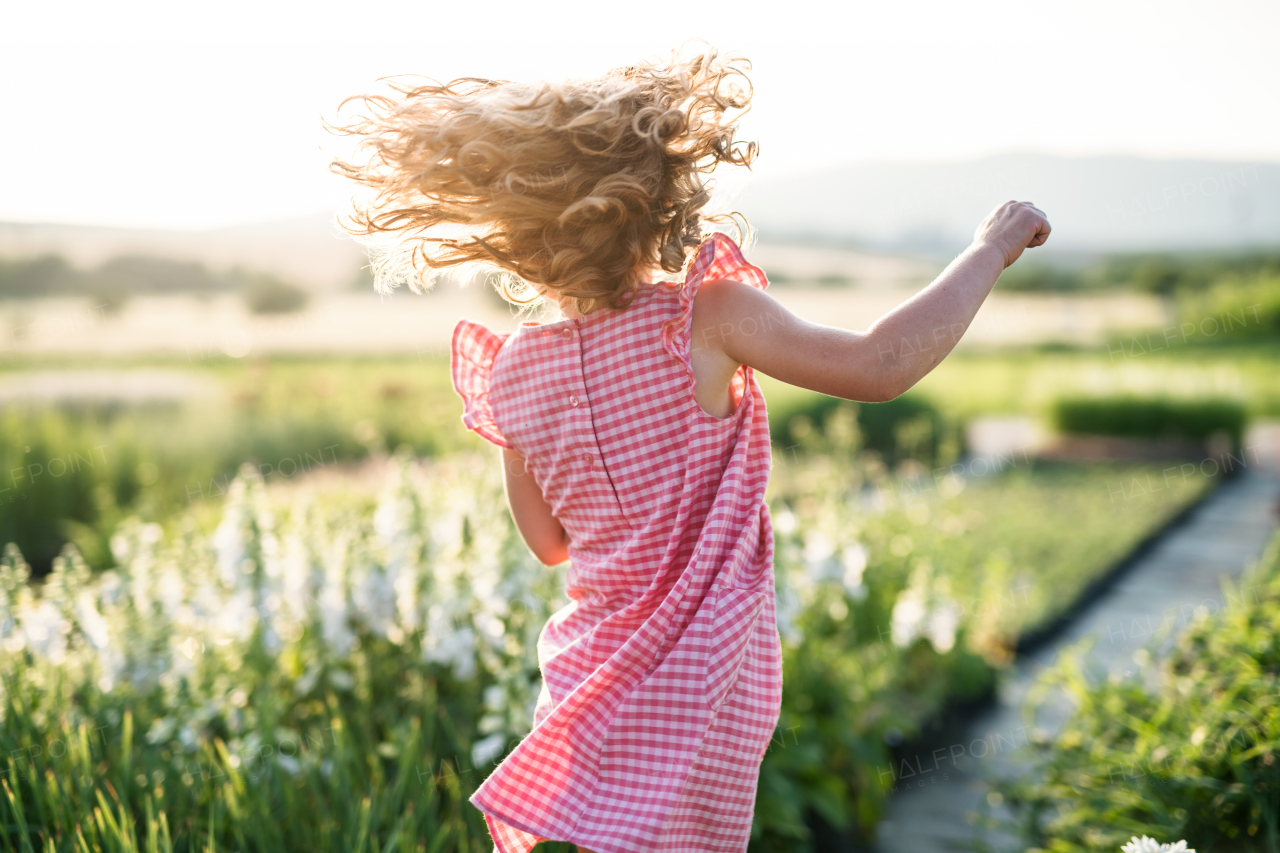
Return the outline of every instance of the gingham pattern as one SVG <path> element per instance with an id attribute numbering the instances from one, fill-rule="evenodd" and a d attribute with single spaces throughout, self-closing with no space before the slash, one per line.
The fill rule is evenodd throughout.
<path id="1" fill-rule="evenodd" d="M 736 411 L 724 420 L 705 413 L 695 400 L 689 347 L 693 299 L 703 279 L 728 278 L 765 288 L 765 274 L 745 261 L 731 238 L 716 234 L 701 245 L 684 282 L 645 284 L 629 308 L 543 325 L 525 324 L 513 335 L 499 335 L 471 321 L 459 321 L 453 336 L 453 382 L 465 405 L 464 424 L 495 444 L 519 451 L 571 539 L 567 591 L 571 603 L 550 618 L 537 645 L 544 683 L 531 732 L 474 793 L 470 801 L 484 812 L 499 853 L 525 853 L 543 839 L 568 840 L 598 853 L 745 851 L 748 843 L 760 761 L 776 728 L 781 702 L 781 655 L 775 619 L 772 530 L 764 499 L 771 462 L 765 402 L 749 366 L 740 370 L 733 383 Z"/>

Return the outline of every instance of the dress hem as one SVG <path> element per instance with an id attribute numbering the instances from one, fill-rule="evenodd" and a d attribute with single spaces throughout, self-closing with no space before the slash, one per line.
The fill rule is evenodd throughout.
<path id="1" fill-rule="evenodd" d="M 572 838 L 559 838 L 548 835 L 520 821 L 510 819 L 500 814 L 492 806 L 479 804 L 474 798 L 469 798 L 469 802 L 486 816 L 518 830 L 534 836 L 540 841 L 553 841 L 573 844 L 580 848 L 582 843 Z M 593 853 L 610 853 L 610 851 L 593 850 Z M 495 849 L 499 849 L 495 841 Z M 500 851 L 500 853 L 506 853 L 506 851 Z"/>

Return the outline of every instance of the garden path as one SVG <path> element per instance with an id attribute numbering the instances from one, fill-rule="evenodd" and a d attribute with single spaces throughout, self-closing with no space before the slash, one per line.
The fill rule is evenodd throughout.
<path id="1" fill-rule="evenodd" d="M 1099 669 L 1131 671 L 1141 667 L 1142 650 L 1158 636 L 1166 649 L 1169 637 L 1185 626 L 1199 606 L 1211 612 L 1250 600 L 1248 587 L 1238 590 L 1237 597 L 1224 596 L 1219 579 L 1224 574 L 1235 582 L 1249 561 L 1258 556 L 1276 529 L 1280 495 L 1280 475 L 1271 465 L 1246 468 L 1244 473 L 1226 482 L 1136 560 L 1108 591 L 1081 611 L 1053 640 L 1019 658 L 1002 679 L 995 705 L 957 727 L 954 737 L 943 738 L 940 748 L 913 757 L 910 769 L 900 766 L 897 785 L 880 828 L 874 853 L 934 853 L 972 848 L 974 815 L 987 792 L 983 779 L 1017 773 L 1019 766 L 1014 747 L 1025 745 L 1031 728 L 1021 718 L 1020 707 L 1039 672 L 1057 659 L 1063 648 L 1083 641 L 1093 643 L 1089 661 Z M 1069 703 L 1060 696 L 1040 712 L 1035 725 L 1053 732 L 1070 711 Z M 987 838 L 1001 850 L 1019 850 L 1012 839 Z"/>

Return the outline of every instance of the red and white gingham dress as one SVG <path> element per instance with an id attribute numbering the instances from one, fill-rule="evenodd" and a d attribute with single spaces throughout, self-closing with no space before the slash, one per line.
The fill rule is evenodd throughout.
<path id="1" fill-rule="evenodd" d="M 775 619 L 772 530 L 764 498 L 771 462 L 765 402 L 749 366 L 740 369 L 732 384 L 736 410 L 724 420 L 705 413 L 695 400 L 690 344 L 693 299 L 703 279 L 726 278 L 765 288 L 765 274 L 745 261 L 732 239 L 717 233 L 702 243 L 683 283 L 645 283 L 629 307 L 542 325 L 525 323 L 512 335 L 500 335 L 465 319 L 457 324 L 452 341 L 452 382 L 465 404 L 464 424 L 485 438 L 521 454 L 570 539 L 567 593 L 571 603 L 549 618 L 538 645 L 543 684 L 531 731 L 470 798 L 485 816 L 499 853 L 526 853 L 542 839 L 570 841 L 597 853 L 744 851 L 748 843 L 760 764 L 778 722 L 781 698 L 781 653 Z"/>

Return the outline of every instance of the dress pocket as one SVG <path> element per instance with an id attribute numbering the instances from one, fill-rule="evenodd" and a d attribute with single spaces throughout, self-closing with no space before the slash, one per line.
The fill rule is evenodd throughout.
<path id="1" fill-rule="evenodd" d="M 749 650 L 758 622 L 771 590 L 756 588 L 752 589 L 736 588 L 721 588 L 718 593 L 711 635 L 707 674 L 707 700 L 712 712 L 716 713 L 737 684 L 742 665 Z"/>

